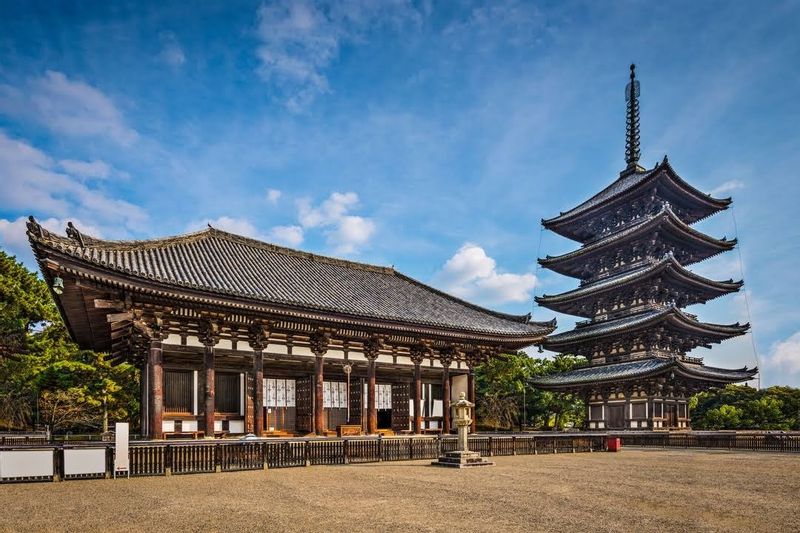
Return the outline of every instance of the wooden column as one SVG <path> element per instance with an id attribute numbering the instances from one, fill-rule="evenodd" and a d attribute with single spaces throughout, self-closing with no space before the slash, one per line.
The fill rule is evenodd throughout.
<path id="1" fill-rule="evenodd" d="M 443 400 L 443 426 L 442 430 L 443 434 L 449 434 L 451 430 L 451 418 L 450 399 L 451 395 L 450 384 L 450 375 L 449 370 L 450 362 L 444 367 L 442 380 Z"/>
<path id="2" fill-rule="evenodd" d="M 215 433 L 214 423 L 215 421 L 215 354 L 214 347 L 219 340 L 219 327 L 217 323 L 209 321 L 201 325 L 200 340 L 204 346 L 205 401 L 204 403 L 205 433 L 206 438 L 213 438 Z"/>
<path id="3" fill-rule="evenodd" d="M 422 425 L 421 402 L 422 391 L 421 380 L 421 364 L 425 357 L 430 351 L 426 345 L 422 344 L 412 346 L 410 353 L 410 357 L 414 365 L 414 374 L 411 394 L 413 402 L 412 416 L 414 433 L 418 434 L 422 433 Z"/>
<path id="4" fill-rule="evenodd" d="M 318 435 L 323 435 L 325 428 L 324 403 L 323 390 L 324 392 L 323 358 L 322 354 L 315 356 L 314 377 L 314 432 Z"/>
<path id="5" fill-rule="evenodd" d="M 377 357 L 368 357 L 367 378 L 367 433 L 372 435 L 377 433 L 377 420 L 376 397 L 376 381 L 375 362 Z"/>
<path id="6" fill-rule="evenodd" d="M 414 364 L 413 399 L 413 425 L 415 434 L 422 434 L 421 400 L 422 391 L 421 382 L 421 363 L 418 362 Z"/>
<path id="7" fill-rule="evenodd" d="M 263 369 L 263 350 L 268 346 L 269 338 L 269 330 L 267 325 L 261 322 L 256 322 L 250 326 L 248 340 L 251 347 L 254 351 L 253 364 L 253 431 L 255 435 L 260 437 L 264 430 L 264 421 L 263 417 L 264 409 L 263 382 L 264 382 Z"/>
<path id="8" fill-rule="evenodd" d="M 330 332 L 323 330 L 316 330 L 310 337 L 310 347 L 315 356 L 314 377 L 314 432 L 318 435 L 323 435 L 325 431 L 324 400 L 323 396 L 324 384 L 324 379 L 323 370 L 324 364 L 323 359 L 328 349 L 330 338 Z"/>
<path id="9" fill-rule="evenodd" d="M 363 349 L 364 354 L 368 361 L 367 374 L 367 433 L 371 435 L 377 433 L 376 383 L 376 360 L 379 355 L 379 351 L 383 344 L 382 338 L 374 336 L 364 342 Z"/>
<path id="10" fill-rule="evenodd" d="M 254 351 L 253 370 L 253 430 L 255 435 L 260 437 L 264 431 L 263 416 L 264 405 L 263 388 L 264 379 L 263 370 L 263 350 Z"/>
<path id="11" fill-rule="evenodd" d="M 149 384 L 150 388 L 149 403 L 149 420 L 150 428 L 149 433 L 151 439 L 163 439 L 163 433 L 162 427 L 163 413 L 163 348 L 160 336 L 156 336 L 151 338 L 149 350 Z"/>
<path id="12" fill-rule="evenodd" d="M 452 359 L 456 354 L 455 350 L 452 346 L 448 346 L 440 351 L 440 362 L 443 368 L 442 381 L 443 420 L 442 431 L 443 434 L 449 434 L 451 430 L 451 412 L 450 405 L 451 391 L 450 374 L 449 369 L 452 363 Z"/>

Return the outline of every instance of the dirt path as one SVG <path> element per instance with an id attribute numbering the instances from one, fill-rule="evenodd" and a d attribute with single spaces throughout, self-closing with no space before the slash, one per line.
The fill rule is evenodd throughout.
<path id="1" fill-rule="evenodd" d="M 628 449 L 618 454 L 607 453 L 498 457 L 494 468 L 459 471 L 430 467 L 422 461 L 181 476 L 0 486 L 0 531 L 320 531 L 453 531 L 459 514 L 467 531 L 800 531 L 800 455 Z"/>

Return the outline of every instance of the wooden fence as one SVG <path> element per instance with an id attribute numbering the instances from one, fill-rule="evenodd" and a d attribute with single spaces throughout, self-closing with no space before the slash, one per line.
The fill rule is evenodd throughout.
<path id="1" fill-rule="evenodd" d="M 457 449 L 457 440 L 453 437 L 362 437 L 364 438 L 233 441 L 228 440 L 204 441 L 131 443 L 129 454 L 131 476 L 153 476 L 295 467 L 314 465 L 335 465 L 391 461 L 434 459 L 443 453 Z M 470 449 L 478 451 L 486 456 L 500 456 L 603 451 L 607 440 L 603 434 L 573 435 L 551 435 L 473 436 L 469 438 Z M 54 466 L 52 480 L 64 479 L 64 444 L 47 446 L 52 452 Z M 110 477 L 113 466 L 113 445 L 109 443 L 104 445 L 88 444 L 84 448 L 105 448 L 108 456 L 106 477 Z M 33 445 L 5 449 L 32 450 Z M 0 481 L 23 481 L 46 480 L 31 478 Z"/>
<path id="2" fill-rule="evenodd" d="M 751 434 L 714 432 L 705 433 L 694 432 L 690 433 L 621 433 L 614 435 L 621 438 L 623 446 L 657 447 L 670 448 L 706 448 L 736 450 L 785 452 L 800 452 L 800 433 L 755 433 Z"/>

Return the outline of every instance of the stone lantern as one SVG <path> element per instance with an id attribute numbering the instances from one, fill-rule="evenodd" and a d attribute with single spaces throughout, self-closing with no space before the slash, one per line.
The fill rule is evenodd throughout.
<path id="1" fill-rule="evenodd" d="M 432 462 L 432 465 L 459 468 L 482 466 L 490 466 L 494 464 L 481 457 L 479 453 L 468 450 L 468 433 L 472 420 L 472 411 L 475 405 L 467 400 L 466 401 L 465 392 L 460 392 L 459 399 L 455 404 L 455 419 L 458 430 L 458 440 L 457 451 L 449 452 L 439 457 L 437 461 Z"/>

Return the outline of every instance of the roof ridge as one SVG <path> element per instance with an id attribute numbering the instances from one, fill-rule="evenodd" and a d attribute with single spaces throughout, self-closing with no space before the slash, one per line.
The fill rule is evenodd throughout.
<path id="1" fill-rule="evenodd" d="M 43 238 L 47 238 L 64 243 L 68 243 L 83 248 L 114 249 L 124 251 L 172 246 L 212 236 L 216 236 L 231 241 L 283 254 L 320 262 L 386 274 L 391 274 L 396 272 L 393 267 L 389 267 L 359 262 L 317 254 L 282 246 L 222 230 L 209 226 L 200 230 L 177 235 L 148 239 L 112 240 L 98 238 L 81 233 L 84 243 L 66 236 L 59 235 L 46 229 L 33 219 L 29 224 L 34 224 L 39 227 Z"/>

